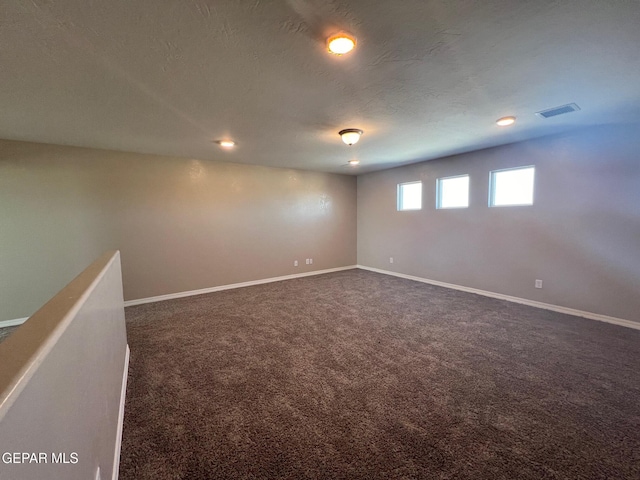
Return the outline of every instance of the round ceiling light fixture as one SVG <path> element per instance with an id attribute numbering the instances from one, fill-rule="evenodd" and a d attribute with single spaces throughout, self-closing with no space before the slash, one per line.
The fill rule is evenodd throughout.
<path id="1" fill-rule="evenodd" d="M 216 143 L 221 147 L 227 149 L 233 148 L 236 144 L 234 141 L 230 140 L 218 140 L 214 142 Z"/>
<path id="2" fill-rule="evenodd" d="M 353 159 L 348 161 L 348 164 L 352 166 L 356 166 L 359 165 L 360 161 L 356 159 Z"/>
<path id="3" fill-rule="evenodd" d="M 337 55 L 343 55 L 350 52 L 355 48 L 356 44 L 356 38 L 345 32 L 341 32 L 330 36 L 327 40 L 327 48 L 330 53 Z"/>
<path id="4" fill-rule="evenodd" d="M 352 145 L 358 142 L 363 132 L 362 130 L 353 128 L 344 129 L 338 132 L 342 139 L 344 143 L 348 145 Z"/>
<path id="5" fill-rule="evenodd" d="M 516 120 L 516 116 L 506 116 L 508 117 L 503 117 L 497 120 L 496 123 L 499 126 L 510 126 L 514 124 Z"/>

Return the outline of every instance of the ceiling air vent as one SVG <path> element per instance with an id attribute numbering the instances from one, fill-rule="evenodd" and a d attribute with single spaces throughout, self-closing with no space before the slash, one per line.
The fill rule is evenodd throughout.
<path id="1" fill-rule="evenodd" d="M 536 116 L 537 115 L 544 118 L 549 118 L 568 113 L 573 112 L 580 110 L 580 107 L 574 103 L 569 104 L 547 109 L 542 111 L 536 112 Z"/>

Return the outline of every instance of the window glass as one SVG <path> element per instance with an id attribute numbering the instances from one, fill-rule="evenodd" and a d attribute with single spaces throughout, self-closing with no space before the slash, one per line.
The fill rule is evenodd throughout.
<path id="1" fill-rule="evenodd" d="M 463 175 L 461 176 L 439 178 L 437 181 L 437 197 L 436 206 L 438 209 L 457 208 L 466 208 L 469 204 L 469 175 Z"/>
<path id="2" fill-rule="evenodd" d="M 397 211 L 410 210 L 419 210 L 422 206 L 422 182 L 411 182 L 407 183 L 398 184 L 397 203 Z"/>
<path id="3" fill-rule="evenodd" d="M 491 172 L 490 183 L 490 206 L 533 205 L 535 166 L 526 166 L 517 168 L 493 171 Z"/>

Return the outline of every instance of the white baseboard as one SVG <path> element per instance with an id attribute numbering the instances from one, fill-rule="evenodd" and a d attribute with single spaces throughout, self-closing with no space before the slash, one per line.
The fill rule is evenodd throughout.
<path id="1" fill-rule="evenodd" d="M 640 330 L 640 323 L 624 319 L 579 310 L 507 295 L 497 293 L 428 279 L 423 278 L 361 265 L 357 265 L 357 268 L 425 283 L 443 287 L 476 294 L 526 305 L 576 316 Z"/>
<path id="2" fill-rule="evenodd" d="M 123 376 L 121 389 L 121 393 L 118 418 L 117 434 L 116 439 L 114 455 L 114 463 L 112 471 L 112 480 L 118 480 L 119 474 L 119 468 L 122 439 L 123 430 L 124 412 L 126 397 L 126 391 L 128 376 L 128 372 L 130 353 L 130 349 L 127 344 L 126 349 Z"/>
<path id="3" fill-rule="evenodd" d="M 127 301 L 123 302 L 125 307 L 174 299 L 216 292 L 231 289 L 241 288 L 251 286 L 311 276 L 341 271 L 358 268 L 355 264 L 348 266 L 288 275 L 263 279 L 208 288 L 181 292 Z"/>
<path id="4" fill-rule="evenodd" d="M 2 328 L 16 326 L 23 324 L 30 317 L 23 317 L 25 318 L 21 318 L 10 320 L 0 321 L 0 328 Z"/>

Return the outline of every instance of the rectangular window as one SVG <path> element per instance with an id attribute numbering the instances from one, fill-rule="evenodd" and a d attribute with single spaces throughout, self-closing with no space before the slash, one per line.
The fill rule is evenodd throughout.
<path id="1" fill-rule="evenodd" d="M 501 206 L 533 205 L 535 166 L 527 166 L 501 170 L 492 171 L 490 174 L 490 196 L 489 203 L 490 207 Z"/>
<path id="2" fill-rule="evenodd" d="M 437 190 L 436 201 L 436 209 L 461 208 L 467 208 L 469 205 L 469 175 L 460 175 L 462 176 L 446 177 L 437 179 L 436 192 Z"/>
<path id="3" fill-rule="evenodd" d="M 397 211 L 412 210 L 420 210 L 422 206 L 422 181 L 412 182 L 398 184 L 397 195 Z"/>

